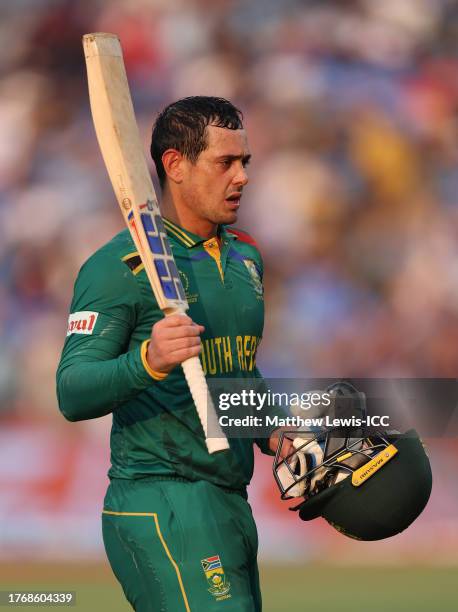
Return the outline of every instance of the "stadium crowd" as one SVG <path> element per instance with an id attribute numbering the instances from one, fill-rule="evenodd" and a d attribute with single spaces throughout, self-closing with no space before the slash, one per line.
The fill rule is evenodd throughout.
<path id="1" fill-rule="evenodd" d="M 185 95 L 210 94 L 228 97 L 243 110 L 253 155 L 240 224 L 258 239 L 265 261 L 267 321 L 258 363 L 268 376 L 455 376 L 458 359 L 458 35 L 458 8 L 449 0 L 333 1 L 166 0 L 118 1 L 22 0 L 1 4 L 0 32 L 4 43 L 0 63 L 0 249 L 1 264 L 0 349 L 0 402 L 2 415 L 58 419 L 54 389 L 54 372 L 65 333 L 68 307 L 76 271 L 90 253 L 123 226 L 100 156 L 90 118 L 80 37 L 87 31 L 114 31 L 121 37 L 139 123 L 147 148 L 154 115 L 166 103 Z"/>
<path id="2" fill-rule="evenodd" d="M 69 425 L 59 414 L 55 394 L 55 371 L 65 335 L 73 282 L 80 266 L 90 254 L 124 226 L 100 156 L 90 116 L 81 35 L 93 31 L 117 32 L 122 42 L 137 116 L 147 152 L 154 115 L 166 104 L 182 96 L 201 94 L 225 96 L 243 110 L 253 157 L 239 225 L 257 238 L 265 261 L 266 327 L 258 358 L 261 371 L 268 377 L 456 377 L 458 350 L 458 8 L 454 0 L 170 0 L 8 0 L 0 4 L 0 132 L 0 489 L 0 557 L 101 555 L 98 516 L 108 459 L 109 418 Z M 457 440 L 431 440 L 434 483 L 433 498 L 421 522 L 400 539 L 376 550 L 393 563 L 405 554 L 413 560 L 457 562 L 456 472 Z M 250 495 L 260 528 L 263 555 L 277 561 L 280 550 L 287 560 L 317 556 L 329 562 L 328 532 L 318 520 L 307 532 L 307 547 L 297 536 L 296 518 L 286 513 L 273 487 L 269 459 L 260 457 Z M 336 536 L 332 541 L 335 561 L 360 561 L 360 550 Z"/>

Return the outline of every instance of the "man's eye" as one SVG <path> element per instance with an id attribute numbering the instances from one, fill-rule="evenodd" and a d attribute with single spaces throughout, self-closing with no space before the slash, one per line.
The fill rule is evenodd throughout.
<path id="1" fill-rule="evenodd" d="M 223 160 L 222 163 L 224 166 L 229 167 L 231 164 L 231 160 Z"/>

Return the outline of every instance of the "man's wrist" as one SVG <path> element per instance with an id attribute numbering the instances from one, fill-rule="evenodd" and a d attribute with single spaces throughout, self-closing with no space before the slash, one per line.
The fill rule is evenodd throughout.
<path id="1" fill-rule="evenodd" d="M 150 339 L 148 339 L 142 342 L 141 349 L 141 359 L 144 367 L 147 372 L 154 380 L 158 381 L 162 380 L 166 378 L 168 374 L 167 372 L 159 372 L 152 369 L 149 364 L 147 358 L 148 350 Z"/>

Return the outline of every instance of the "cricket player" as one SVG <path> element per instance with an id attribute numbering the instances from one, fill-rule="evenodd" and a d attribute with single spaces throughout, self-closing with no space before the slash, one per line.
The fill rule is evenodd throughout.
<path id="1" fill-rule="evenodd" d="M 257 560 L 258 535 L 245 490 L 253 474 L 253 442 L 264 452 L 272 455 L 277 446 L 277 431 L 265 439 L 230 439 L 231 449 L 210 455 L 206 449 L 204 435 L 180 363 L 199 354 L 206 377 L 241 379 L 261 377 L 256 367 L 256 352 L 263 333 L 264 308 L 262 283 L 263 263 L 255 242 L 247 233 L 230 228 L 237 220 L 251 155 L 240 111 L 225 99 L 210 97 L 191 97 L 174 102 L 159 114 L 153 130 L 151 151 L 163 192 L 161 206 L 164 222 L 190 307 L 187 315 L 174 315 L 164 318 L 154 297 L 139 256 L 126 228 L 89 258 L 78 273 L 70 311 L 68 331 L 57 374 L 57 391 L 61 413 L 70 421 L 96 418 L 112 413 L 110 484 L 105 498 L 102 519 L 104 544 L 110 564 L 133 608 L 139 612 L 192 610 L 252 612 L 261 610 Z"/>

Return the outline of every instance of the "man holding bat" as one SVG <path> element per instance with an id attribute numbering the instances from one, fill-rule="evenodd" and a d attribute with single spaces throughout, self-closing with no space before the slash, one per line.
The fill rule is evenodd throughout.
<path id="1" fill-rule="evenodd" d="M 112 414 L 110 485 L 105 499 L 103 515 L 103 537 L 109 561 L 135 611 L 221 610 L 247 612 L 262 610 L 257 565 L 257 532 L 245 491 L 253 473 L 253 442 L 270 455 L 277 447 L 276 433 L 265 439 L 230 439 L 230 449 L 211 454 L 207 450 L 202 428 L 180 363 L 199 354 L 206 377 L 237 379 L 261 378 L 256 366 L 256 353 L 263 329 L 262 259 L 250 235 L 230 227 L 236 220 L 247 177 L 250 153 L 240 111 L 224 98 L 191 97 L 175 102 L 162 111 L 154 125 L 151 151 L 163 191 L 160 211 L 189 306 L 188 315 L 176 314 L 164 317 L 152 292 L 142 261 L 126 228 L 85 262 L 76 280 L 66 340 L 57 375 L 59 406 L 66 419 L 74 421 Z"/>

